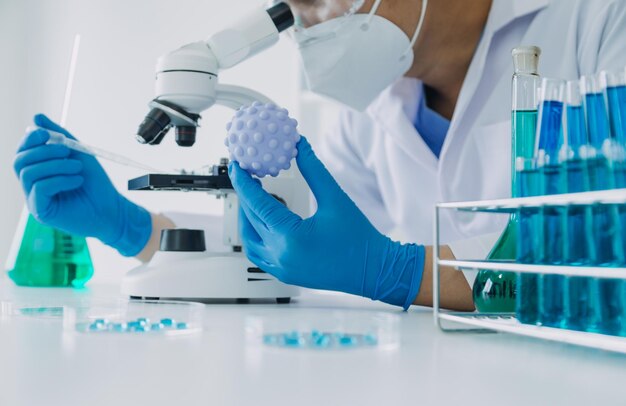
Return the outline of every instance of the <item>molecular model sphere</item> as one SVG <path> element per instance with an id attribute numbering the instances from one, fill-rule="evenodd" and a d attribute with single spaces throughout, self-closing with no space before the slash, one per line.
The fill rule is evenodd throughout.
<path id="1" fill-rule="evenodd" d="M 270 103 L 266 104 L 255 102 L 251 105 L 241 107 L 226 127 L 227 133 L 225 144 L 228 148 L 230 153 L 230 160 L 238 162 L 241 168 L 261 178 L 267 175 L 277 176 L 281 170 L 289 169 L 291 165 L 291 160 L 297 156 L 296 146 L 301 137 L 297 129 L 298 123 L 295 119 L 290 118 L 287 110 Z"/>

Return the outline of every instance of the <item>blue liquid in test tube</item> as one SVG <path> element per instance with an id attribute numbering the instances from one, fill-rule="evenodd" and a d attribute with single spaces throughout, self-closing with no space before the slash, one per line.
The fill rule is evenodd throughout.
<path id="1" fill-rule="evenodd" d="M 565 324 L 567 328 L 582 331 L 595 331 L 597 320 L 597 310 L 595 293 L 597 289 L 597 282 L 594 278 L 584 277 L 567 277 L 567 290 L 566 317 Z M 592 225 L 592 212 L 588 206 L 574 206 L 567 207 L 567 234 L 565 250 L 566 261 L 569 265 L 582 266 L 588 266 L 595 255 L 592 251 L 594 246 L 589 227 Z M 572 193 L 589 191 L 584 185 L 589 183 L 585 160 L 575 158 L 565 163 L 567 174 L 568 191 Z"/>
<path id="2" fill-rule="evenodd" d="M 612 83 L 616 86 L 609 86 L 606 91 L 609 104 L 609 115 L 611 122 L 611 131 L 614 137 L 622 148 L 626 148 L 626 70 L 624 70 L 619 77 L 619 83 Z M 615 166 L 615 175 L 616 187 L 621 188 L 626 188 L 626 160 L 621 160 Z M 621 336 L 626 337 L 626 281 L 622 279 L 622 298 Z M 626 255 L 626 205 L 619 205 L 619 214 L 622 231 L 622 242 L 625 255 Z"/>
<path id="3" fill-rule="evenodd" d="M 623 147 L 626 143 L 626 70 L 621 71 L 603 71 L 600 74 L 600 80 L 608 105 L 608 112 L 611 131 L 611 137 L 617 141 Z"/>
<path id="4" fill-rule="evenodd" d="M 519 210 L 518 217 L 517 262 L 524 264 L 533 264 L 538 263 L 538 258 L 542 258 L 543 244 L 543 230 L 539 208 L 523 208 Z M 539 276 L 535 274 L 519 273 L 517 281 L 516 310 L 516 317 L 519 322 L 526 324 L 537 324 L 539 320 Z M 527 159 L 519 158 L 516 163 L 517 183 L 517 196 L 523 197 L 537 196 L 541 194 L 540 174 L 534 158 Z"/>
<path id="5" fill-rule="evenodd" d="M 608 104 L 608 114 L 610 125 L 612 144 L 612 154 L 615 185 L 616 188 L 626 188 L 626 80 L 626 70 L 617 72 L 605 71 L 601 72 L 602 84 L 605 89 L 605 93 Z M 619 209 L 622 228 L 622 242 L 626 244 L 626 226 L 626 206 L 622 205 Z M 626 247 L 624 247 L 625 252 L 626 254 Z"/>
<path id="6" fill-rule="evenodd" d="M 584 95 L 587 125 L 589 134 L 589 140 L 592 146 L 598 150 L 602 150 L 603 144 L 610 135 L 609 123 L 607 113 L 604 97 L 602 93 L 589 93 Z"/>
<path id="7" fill-rule="evenodd" d="M 618 207 L 613 205 L 593 206 L 593 222 L 592 233 L 594 241 L 595 265 L 608 267 L 617 266 L 623 262 L 619 214 Z M 599 321 L 598 326 L 599 331 L 606 334 L 617 334 L 621 328 L 622 286 L 622 281 L 604 278 L 598 280 Z M 588 161 L 589 169 L 591 190 L 605 190 L 613 187 L 610 180 L 613 174 L 606 158 L 600 157 Z"/>
<path id="8" fill-rule="evenodd" d="M 568 104 L 566 109 L 567 127 L 567 141 L 568 145 L 575 155 L 579 155 L 580 148 L 587 144 L 588 140 L 585 124 L 584 113 L 582 105 L 574 105 Z M 568 82 L 568 89 L 577 85 L 576 81 L 572 82 Z M 574 90 L 570 91 L 574 93 Z"/>
<path id="9" fill-rule="evenodd" d="M 569 153 L 567 159 L 563 164 L 567 174 L 567 189 L 568 193 L 586 192 L 590 190 L 585 148 L 588 140 L 579 85 L 579 81 L 571 81 L 567 83 L 566 105 L 566 137 Z M 597 307 L 595 302 L 597 286 L 596 279 L 587 277 L 568 277 L 566 285 L 565 322 L 565 328 L 581 331 L 595 331 L 597 322 Z M 583 205 L 579 206 L 571 205 L 567 209 L 566 237 L 564 251 L 566 264 L 577 266 L 591 265 L 591 258 L 595 257 L 593 240 L 591 235 L 592 215 L 590 207 Z"/>
<path id="10" fill-rule="evenodd" d="M 541 51 L 538 47 L 520 47 L 514 49 L 512 53 L 515 70 L 512 80 L 512 173 L 512 197 L 521 197 L 538 195 L 538 171 L 534 157 L 538 110 L 537 89 L 540 78 L 538 71 L 538 64 Z M 536 246 L 541 240 L 541 232 L 538 236 L 532 235 L 538 220 L 538 210 L 534 208 L 522 208 L 510 217 L 516 227 L 515 250 L 514 254 L 516 261 L 520 263 L 531 264 L 535 263 Z M 536 324 L 538 317 L 538 275 L 529 273 L 516 273 L 515 306 L 516 317 L 519 322 L 527 324 Z"/>
<path id="11" fill-rule="evenodd" d="M 610 124 L 612 136 L 622 145 L 626 145 L 626 85 L 621 85 L 617 86 L 608 86 L 606 89 L 607 98 L 609 107 Z"/>
<path id="12" fill-rule="evenodd" d="M 537 151 L 536 155 L 540 173 L 542 194 L 547 195 L 566 193 L 566 174 L 562 168 L 559 158 L 559 153 L 563 144 L 562 122 L 563 118 L 565 82 L 561 80 L 547 79 L 542 80 L 542 102 L 540 106 L 538 128 Z M 550 206 L 541 208 L 540 212 L 543 222 L 544 248 L 541 263 L 552 265 L 559 265 L 563 263 L 564 257 L 564 238 L 566 208 Z M 540 279 L 540 302 L 539 323 L 546 326 L 559 327 L 563 324 L 565 315 L 564 308 L 564 292 L 565 278 L 560 275 L 542 275 Z"/>
<path id="13" fill-rule="evenodd" d="M 595 156 L 588 160 L 590 189 L 596 191 L 612 189 L 616 187 L 615 157 L 613 152 L 619 150 L 611 136 L 607 108 L 604 97 L 596 78 L 592 76 L 584 76 L 581 81 L 587 127 L 590 143 L 596 152 Z M 624 263 L 624 255 L 619 207 L 615 205 L 598 205 L 593 208 L 593 221 L 592 234 L 594 241 L 595 251 L 594 265 L 603 266 L 619 266 Z M 622 329 L 622 322 L 623 282 L 617 279 L 598 279 L 598 305 L 599 313 L 598 330 L 602 333 L 614 335 L 619 334 Z"/>
<path id="14" fill-rule="evenodd" d="M 601 80 L 604 90 L 608 106 L 608 111 L 611 133 L 611 137 L 614 141 L 614 146 L 612 150 L 613 165 L 615 184 L 615 188 L 626 188 L 626 70 L 619 71 L 603 71 L 601 74 Z M 618 205 L 618 213 L 620 221 L 623 254 L 626 258 L 626 204 Z M 626 337 L 626 280 L 621 281 L 621 322 L 621 335 Z M 622 267 L 626 266 L 626 263 L 622 262 Z"/>

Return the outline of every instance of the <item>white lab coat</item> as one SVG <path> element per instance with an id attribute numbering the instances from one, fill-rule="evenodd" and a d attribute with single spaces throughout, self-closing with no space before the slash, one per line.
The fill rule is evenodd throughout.
<path id="1" fill-rule="evenodd" d="M 514 70 L 510 50 L 519 45 L 538 45 L 543 51 L 540 61 L 541 76 L 572 79 L 604 69 L 626 67 L 626 0 L 494 0 L 486 26 L 463 85 L 439 160 L 432 152 L 413 126 L 422 87 L 418 80 L 405 78 L 390 87 L 373 102 L 365 113 L 348 110 L 342 113 L 337 129 L 321 139 L 316 147 L 319 155 L 342 187 L 381 232 L 399 231 L 405 240 L 429 245 L 433 243 L 433 221 L 434 207 L 437 202 L 463 201 L 510 197 L 511 171 L 511 77 Z M 492 215 L 462 215 L 446 210 L 441 217 L 442 243 L 450 243 L 455 254 L 475 258 L 484 257 L 506 223 L 506 217 L 498 220 Z M 459 244 L 469 238 L 489 234 L 490 244 L 474 239 L 474 244 Z"/>

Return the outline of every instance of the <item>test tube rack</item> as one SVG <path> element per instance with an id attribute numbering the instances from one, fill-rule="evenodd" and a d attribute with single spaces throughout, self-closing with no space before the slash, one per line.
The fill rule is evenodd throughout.
<path id="1" fill-rule="evenodd" d="M 436 326 L 444 332 L 455 333 L 483 333 L 502 332 L 559 342 L 626 354 L 626 338 L 594 333 L 523 324 L 517 321 L 514 313 L 453 312 L 440 308 L 440 268 L 444 266 L 453 268 L 459 271 L 471 271 L 488 270 L 538 274 L 550 274 L 568 276 L 585 276 L 597 278 L 626 279 L 626 268 L 577 266 L 536 265 L 522 264 L 514 262 L 467 260 L 448 260 L 440 259 L 440 215 L 443 210 L 453 210 L 465 212 L 504 213 L 511 214 L 522 208 L 545 207 L 549 206 L 560 207 L 572 205 L 595 205 L 626 204 L 626 188 L 612 190 L 532 197 L 465 202 L 439 203 L 435 209 L 433 279 L 433 299 L 434 319 Z"/>

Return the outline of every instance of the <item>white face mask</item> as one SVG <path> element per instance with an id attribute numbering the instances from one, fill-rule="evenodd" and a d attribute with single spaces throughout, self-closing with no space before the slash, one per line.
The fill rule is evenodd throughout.
<path id="1" fill-rule="evenodd" d="M 418 25 L 411 41 L 402 30 L 390 21 L 375 14 L 382 0 L 377 0 L 369 14 L 357 14 L 333 19 L 306 29 L 305 34 L 293 33 L 298 44 L 308 87 L 312 92 L 329 97 L 357 110 L 364 111 L 382 91 L 401 77 L 412 67 L 414 57 L 413 47 L 419 36 L 423 23 L 428 1 L 424 0 Z"/>

